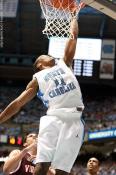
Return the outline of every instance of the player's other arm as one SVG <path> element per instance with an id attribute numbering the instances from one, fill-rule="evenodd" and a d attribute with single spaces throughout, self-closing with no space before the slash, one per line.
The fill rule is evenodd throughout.
<path id="1" fill-rule="evenodd" d="M 78 33 L 79 29 L 78 28 L 78 23 L 76 18 L 75 17 L 73 18 L 72 19 L 70 27 L 70 34 L 72 37 L 73 38 L 69 38 L 66 44 L 64 55 L 64 61 L 66 64 L 66 65 L 70 67 L 72 64 L 73 59 L 75 54 L 77 41 Z"/>
<path id="2" fill-rule="evenodd" d="M 38 88 L 38 84 L 36 79 L 33 79 L 35 80 L 30 81 L 25 90 L 26 91 L 23 91 L 19 97 L 18 97 L 13 101 L 5 108 L 3 112 L 0 113 L 0 123 L 2 123 L 9 119 L 18 112 L 19 112 L 19 111 L 21 108 L 23 106 L 28 102 L 33 99 L 37 92 Z"/>
<path id="3" fill-rule="evenodd" d="M 9 156 L 5 162 L 3 168 L 3 172 L 5 175 L 9 175 L 10 173 L 15 171 L 18 170 L 18 169 L 20 166 L 21 161 L 24 156 L 26 155 L 29 150 L 33 149 L 33 147 L 36 147 L 36 142 L 33 143 L 29 146 L 23 149 L 22 151 L 18 150 L 13 150 L 9 155 Z"/>

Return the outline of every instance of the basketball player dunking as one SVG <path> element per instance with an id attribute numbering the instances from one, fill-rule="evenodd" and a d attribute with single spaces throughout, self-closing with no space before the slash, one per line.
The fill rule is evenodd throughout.
<path id="1" fill-rule="evenodd" d="M 0 115 L 0 121 L 1 123 L 5 121 L 18 112 L 21 108 L 23 106 L 37 95 L 37 96 L 41 98 L 43 102 L 48 108 L 46 116 L 41 117 L 40 121 L 39 136 L 39 140 L 37 150 L 36 165 L 34 175 L 46 175 L 49 167 L 55 168 L 56 175 L 67 175 L 70 171 L 78 154 L 83 141 L 83 136 L 84 128 L 83 123 L 81 119 L 82 112 L 84 108 L 81 92 L 78 82 L 71 69 L 71 67 L 76 48 L 77 39 L 78 33 L 78 24 L 76 18 L 72 18 L 70 29 L 70 33 L 73 39 L 69 38 L 66 44 L 64 55 L 63 59 L 57 60 L 50 56 L 46 55 L 42 55 L 36 59 L 34 65 L 34 69 L 36 72 L 33 77 L 32 81 L 30 81 L 25 90 L 21 95 L 8 105 L 8 106 Z"/>

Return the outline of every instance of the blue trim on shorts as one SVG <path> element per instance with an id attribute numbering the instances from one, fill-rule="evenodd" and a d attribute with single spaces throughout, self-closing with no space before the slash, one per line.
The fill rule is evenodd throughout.
<path id="1" fill-rule="evenodd" d="M 83 125 L 83 126 L 85 129 L 85 122 L 83 118 L 82 117 L 81 115 L 81 121 Z M 85 131 L 83 128 L 83 132 L 82 143 L 83 145 L 85 135 Z"/>

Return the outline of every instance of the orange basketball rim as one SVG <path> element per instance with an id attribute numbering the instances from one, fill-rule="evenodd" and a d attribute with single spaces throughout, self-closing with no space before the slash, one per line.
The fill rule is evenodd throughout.
<path id="1" fill-rule="evenodd" d="M 61 9 L 65 9 L 66 10 L 67 9 L 71 11 L 73 11 L 77 9 L 78 8 L 77 4 L 75 0 L 51 0 L 52 5 L 56 8 Z"/>
<path id="2" fill-rule="evenodd" d="M 62 10 L 62 9 L 71 11 L 72 12 L 73 12 L 78 9 L 78 5 L 76 0 L 41 0 L 42 2 L 43 3 L 44 3 L 49 6 L 51 6 L 57 9 Z"/>

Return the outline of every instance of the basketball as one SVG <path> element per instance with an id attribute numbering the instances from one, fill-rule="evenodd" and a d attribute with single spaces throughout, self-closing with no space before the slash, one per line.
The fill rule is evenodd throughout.
<path id="1" fill-rule="evenodd" d="M 65 9 L 72 11 L 76 10 L 77 8 L 77 2 L 74 0 L 51 0 L 52 6 L 57 9 L 61 9 L 60 10 L 64 9 L 67 10 Z"/>

